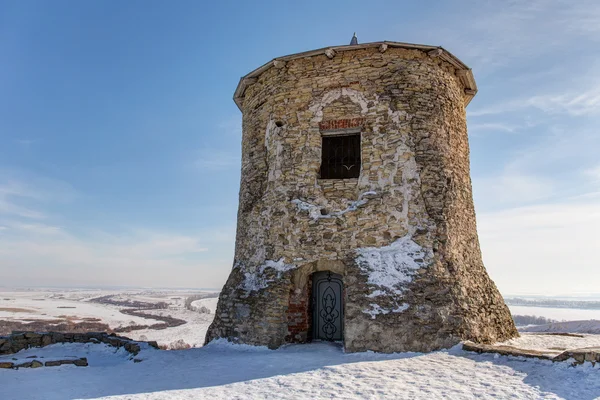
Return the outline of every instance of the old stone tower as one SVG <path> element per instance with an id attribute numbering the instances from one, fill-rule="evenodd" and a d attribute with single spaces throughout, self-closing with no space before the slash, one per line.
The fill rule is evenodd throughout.
<path id="1" fill-rule="evenodd" d="M 508 308 L 484 268 L 479 247 L 471 188 L 465 107 L 477 92 L 471 69 L 441 47 L 391 42 L 356 44 L 354 37 L 352 45 L 332 47 L 276 58 L 242 78 L 233 98 L 243 113 L 242 167 L 234 266 L 220 296 L 215 319 L 207 333 L 206 342 L 218 338 L 275 348 L 286 343 L 326 340 L 343 341 L 346 351 L 428 351 L 451 346 L 464 339 L 487 343 L 517 336 Z"/>

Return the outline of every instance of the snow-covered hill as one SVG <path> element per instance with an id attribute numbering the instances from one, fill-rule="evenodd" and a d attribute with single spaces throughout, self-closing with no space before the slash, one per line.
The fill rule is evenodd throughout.
<path id="1" fill-rule="evenodd" d="M 139 400 L 162 399 L 308 399 L 332 398 L 355 399 L 477 399 L 486 398 L 509 399 L 593 399 L 600 396 L 600 365 L 593 367 L 589 364 L 573 367 L 566 363 L 469 353 L 462 351 L 460 347 L 428 354 L 410 353 L 391 354 L 361 353 L 345 354 L 338 346 L 326 343 L 289 346 L 276 350 L 217 342 L 202 348 L 177 351 L 143 350 L 138 356 L 145 361 L 135 364 L 123 353 L 102 345 L 81 345 L 79 352 L 71 346 L 63 348 L 71 355 L 86 356 L 89 362 L 89 367 L 62 366 L 23 370 L 0 370 L 0 398 L 10 400 L 102 398 Z M 62 344 L 33 351 L 39 357 L 47 351 L 58 357 Z M 600 342 L 600 336 L 585 339 Z"/>

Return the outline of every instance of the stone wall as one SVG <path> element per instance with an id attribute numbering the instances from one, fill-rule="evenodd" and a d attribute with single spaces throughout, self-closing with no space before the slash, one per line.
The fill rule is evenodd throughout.
<path id="1" fill-rule="evenodd" d="M 158 349 L 158 345 L 155 341 L 143 342 L 135 341 L 131 339 L 121 336 L 104 332 L 70 333 L 54 332 L 15 332 L 8 336 L 0 336 L 0 355 L 13 354 L 25 349 L 36 347 L 43 347 L 54 344 L 61 343 L 104 343 L 117 348 L 123 347 L 127 351 L 133 355 L 137 355 L 140 350 L 140 343 L 146 343 L 151 346 Z"/>
<path id="2" fill-rule="evenodd" d="M 469 153 L 464 104 L 464 88 L 453 66 L 420 50 L 367 48 L 341 52 L 332 58 L 322 55 L 294 59 L 267 70 L 246 90 L 243 105 L 242 171 L 234 268 L 222 292 L 213 323 L 207 333 L 207 341 L 221 336 L 233 341 L 276 347 L 288 341 L 304 341 L 304 334 L 299 331 L 301 302 L 293 296 L 307 292 L 311 273 L 326 270 L 341 274 L 345 284 L 344 321 L 345 348 L 349 351 L 427 351 L 453 345 L 465 339 L 481 342 L 504 340 L 518 335 L 507 307 L 483 266 L 477 236 L 469 170 Z M 322 133 L 341 130 L 361 130 L 361 171 L 359 179 L 319 180 Z"/>

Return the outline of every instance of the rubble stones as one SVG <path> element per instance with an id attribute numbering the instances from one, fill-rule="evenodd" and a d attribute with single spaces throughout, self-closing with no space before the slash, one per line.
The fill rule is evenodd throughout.
<path id="1" fill-rule="evenodd" d="M 104 332 L 72 333 L 44 332 L 45 333 L 27 332 L 13 332 L 12 336 L 0 337 L 0 355 L 17 353 L 22 350 L 33 347 L 44 347 L 48 345 L 59 343 L 104 343 L 118 348 L 122 347 L 134 357 L 141 351 L 140 343 L 146 343 L 153 348 L 158 349 L 158 345 L 156 341 L 144 342 L 134 341 L 126 337 L 109 334 Z M 0 363 L 0 368 L 25 367 L 39 367 L 43 365 L 37 365 L 38 361 L 34 361 L 19 365 L 13 365 L 13 363 Z M 74 364 L 78 366 L 87 366 L 87 359 L 83 358 L 78 360 L 63 360 L 59 362 L 65 364 Z M 56 361 L 47 361 L 45 366 L 53 366 Z M 31 356 L 30 358 L 36 358 L 36 356 Z"/>
<path id="2" fill-rule="evenodd" d="M 61 360 L 55 360 L 53 361 L 46 361 L 44 364 L 44 366 L 48 367 L 51 366 L 60 366 L 62 364 Z"/>
<path id="3" fill-rule="evenodd" d="M 88 363 L 86 358 L 79 358 L 81 359 L 73 360 L 73 364 L 77 366 L 88 366 Z"/>

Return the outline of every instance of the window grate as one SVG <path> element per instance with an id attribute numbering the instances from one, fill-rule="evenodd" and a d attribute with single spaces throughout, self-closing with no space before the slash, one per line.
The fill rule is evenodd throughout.
<path id="1" fill-rule="evenodd" d="M 360 133 L 355 134 L 340 136 L 322 136 L 322 161 L 320 175 L 321 179 L 335 179 L 358 178 L 360 173 L 361 162 L 360 149 Z"/>

